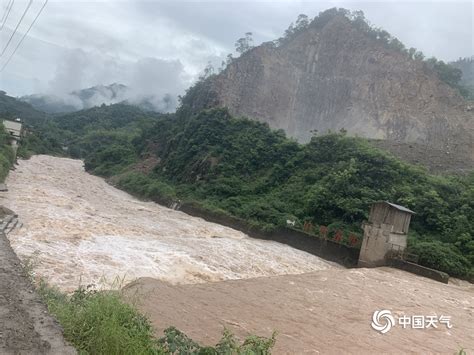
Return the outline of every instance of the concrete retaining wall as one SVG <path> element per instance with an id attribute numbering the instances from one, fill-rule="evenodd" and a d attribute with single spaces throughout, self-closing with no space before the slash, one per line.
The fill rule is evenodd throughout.
<path id="1" fill-rule="evenodd" d="M 287 228 L 282 228 L 272 232 L 264 232 L 252 227 L 245 221 L 237 218 L 205 210 L 200 207 L 190 203 L 183 203 L 179 209 L 180 210 L 190 215 L 203 218 L 208 221 L 221 224 L 241 231 L 254 238 L 276 241 L 342 265 L 346 267 L 357 267 L 360 249 L 356 248 L 352 248 L 329 240 L 325 240 L 301 231 Z M 429 268 L 413 263 L 399 259 L 391 259 L 384 262 L 384 265 L 390 266 L 396 268 L 444 283 L 448 283 L 449 275 L 443 272 Z"/>
<path id="2" fill-rule="evenodd" d="M 200 217 L 207 221 L 216 223 L 230 227 L 243 232 L 253 238 L 276 241 L 309 253 L 340 264 L 347 267 L 356 267 L 359 255 L 359 249 L 340 244 L 329 240 L 325 240 L 310 234 L 298 230 L 286 228 L 281 228 L 272 232 L 265 232 L 251 226 L 246 221 L 233 217 L 215 212 L 205 210 L 200 207 L 190 203 L 184 203 L 180 206 L 179 210 L 193 216 Z"/>
<path id="3" fill-rule="evenodd" d="M 406 271 L 413 273 L 417 275 L 429 278 L 447 284 L 449 280 L 449 275 L 443 272 L 416 264 L 399 259 L 390 259 L 388 262 L 390 266 Z"/>
<path id="4" fill-rule="evenodd" d="M 253 238 L 276 241 L 320 257 L 337 263 L 350 268 L 357 267 L 359 257 L 360 249 L 336 243 L 330 240 L 325 240 L 310 234 L 298 230 L 287 228 L 281 228 L 272 232 L 265 232 L 252 226 L 244 220 L 221 213 L 207 210 L 195 203 L 189 202 L 178 203 L 170 199 L 155 197 L 153 201 L 164 206 L 169 206 L 172 204 L 179 210 L 193 216 L 202 218 L 207 221 L 220 224 L 243 232 Z M 438 281 L 447 283 L 449 279 L 449 275 L 443 272 L 425 267 L 417 264 L 398 259 L 385 260 L 382 266 L 385 265 L 393 267 Z M 365 267 L 370 267 L 374 265 L 359 265 Z"/>

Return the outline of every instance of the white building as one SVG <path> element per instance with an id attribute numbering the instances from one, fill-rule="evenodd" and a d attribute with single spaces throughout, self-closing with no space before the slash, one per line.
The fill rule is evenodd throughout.
<path id="1" fill-rule="evenodd" d="M 386 258 L 392 253 L 403 253 L 407 245 L 407 236 L 411 218 L 416 213 L 404 207 L 387 201 L 380 201 L 372 205 L 368 222 L 363 222 L 364 235 L 361 247 L 358 265 L 362 267 L 382 266 L 386 264 Z"/>
<path id="2" fill-rule="evenodd" d="M 19 142 L 22 136 L 22 125 L 21 120 L 17 118 L 15 121 L 7 120 L 3 120 L 3 124 L 7 133 L 10 135 L 10 142 L 15 152 L 15 155 L 19 144 Z"/>

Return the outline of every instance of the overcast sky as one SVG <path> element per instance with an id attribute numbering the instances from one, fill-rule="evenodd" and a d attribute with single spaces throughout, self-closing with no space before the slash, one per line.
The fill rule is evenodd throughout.
<path id="1" fill-rule="evenodd" d="M 96 1 L 50 0 L 41 16 L 9 64 L 0 75 L 0 88 L 15 96 L 36 93 L 60 94 L 99 84 L 122 83 L 148 94 L 182 93 L 195 79 L 209 60 L 216 64 L 234 49 L 234 41 L 248 31 L 253 32 L 255 44 L 278 38 L 300 12 L 313 17 L 321 11 L 335 6 L 362 10 L 372 24 L 385 29 L 398 38 L 408 47 L 416 47 L 426 54 L 446 61 L 473 55 L 473 2 L 446 1 L 442 2 L 420 1 L 373 1 L 369 2 L 349 1 L 318 2 L 286 1 L 132 1 L 103 0 Z M 16 0 L 0 36 L 0 53 L 4 47 L 29 1 Z M 0 69 L 42 5 L 42 0 L 33 0 L 33 4 L 4 55 L 0 57 Z M 9 1 L 0 0 L 0 20 Z"/>

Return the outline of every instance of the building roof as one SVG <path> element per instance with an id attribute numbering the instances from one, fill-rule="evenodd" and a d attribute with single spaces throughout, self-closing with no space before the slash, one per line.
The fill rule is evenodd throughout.
<path id="1" fill-rule="evenodd" d="M 394 208 L 403 212 L 409 213 L 412 214 L 416 214 L 415 212 L 403 206 L 392 203 L 388 201 L 379 201 L 376 203 L 384 203 L 389 205 Z"/>
<path id="2" fill-rule="evenodd" d="M 3 123 L 6 129 L 9 130 L 14 130 L 20 132 L 22 127 L 22 123 L 20 122 L 8 120 L 3 120 Z"/>

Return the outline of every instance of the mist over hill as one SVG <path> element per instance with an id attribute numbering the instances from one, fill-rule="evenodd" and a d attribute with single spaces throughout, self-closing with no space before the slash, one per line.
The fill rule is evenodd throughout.
<path id="1" fill-rule="evenodd" d="M 171 94 L 167 94 L 160 96 L 149 94 L 138 93 L 137 90 L 125 85 L 117 83 L 107 85 L 99 85 L 80 90 L 76 90 L 66 94 L 62 95 L 35 94 L 21 97 L 20 100 L 31 104 L 35 109 L 49 113 L 64 113 L 73 112 L 98 106 L 103 104 L 107 105 L 119 103 L 124 103 L 137 106 L 147 111 L 166 112 L 174 111 L 177 105 L 177 98 Z"/>

